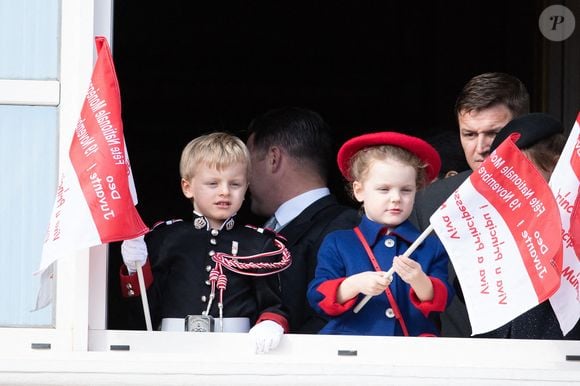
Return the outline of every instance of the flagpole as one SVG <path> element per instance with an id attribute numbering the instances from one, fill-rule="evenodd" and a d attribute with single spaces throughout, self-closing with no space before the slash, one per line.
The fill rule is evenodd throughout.
<path id="1" fill-rule="evenodd" d="M 402 256 L 409 257 L 414 251 L 425 239 L 433 230 L 433 225 L 429 223 L 429 225 L 423 232 L 412 244 L 403 254 Z M 366 295 L 364 299 L 357 304 L 353 310 L 354 313 L 358 313 L 366 304 L 372 297 L 372 295 Z M 395 271 L 393 266 L 385 273 L 385 277 L 389 277 L 393 275 Z"/>
<path id="2" fill-rule="evenodd" d="M 137 269 L 138 279 L 140 290 L 143 307 L 147 331 L 152 331 L 152 325 L 147 295 L 144 278 L 143 271 L 141 266 L 137 264 L 138 265 Z"/>

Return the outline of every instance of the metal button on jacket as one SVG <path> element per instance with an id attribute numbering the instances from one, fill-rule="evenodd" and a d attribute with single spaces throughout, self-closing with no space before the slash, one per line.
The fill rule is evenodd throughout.
<path id="1" fill-rule="evenodd" d="M 387 318 L 394 318 L 395 316 L 395 314 L 392 308 L 387 308 L 385 313 Z"/>
<path id="2" fill-rule="evenodd" d="M 395 244 L 394 240 L 389 238 L 390 239 L 385 240 L 385 243 L 384 241 L 385 246 L 390 248 L 394 246 Z"/>
<path id="3" fill-rule="evenodd" d="M 208 301 L 207 300 L 207 297 L 204 295 L 201 296 L 201 301 L 204 302 Z"/>
<path id="4" fill-rule="evenodd" d="M 212 267 L 210 266 L 212 265 L 207 265 L 205 268 L 206 272 L 210 272 Z"/>
<path id="5" fill-rule="evenodd" d="M 215 237 L 216 236 L 219 234 L 219 231 L 215 229 L 212 229 L 211 231 L 211 235 Z"/>

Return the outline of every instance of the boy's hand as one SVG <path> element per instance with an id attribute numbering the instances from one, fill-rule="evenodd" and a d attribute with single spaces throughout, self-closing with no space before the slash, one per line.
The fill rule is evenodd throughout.
<path id="1" fill-rule="evenodd" d="M 255 352 L 259 354 L 266 353 L 274 349 L 278 346 L 284 331 L 283 327 L 271 320 L 264 320 L 250 329 L 249 334 L 254 336 Z"/>
<path id="2" fill-rule="evenodd" d="M 146 244 L 144 240 L 144 236 L 140 236 L 133 239 L 123 241 L 121 246 L 121 250 L 123 261 L 127 267 L 129 273 L 135 273 L 138 267 L 142 267 L 145 263 L 147 259 L 148 252 Z"/>

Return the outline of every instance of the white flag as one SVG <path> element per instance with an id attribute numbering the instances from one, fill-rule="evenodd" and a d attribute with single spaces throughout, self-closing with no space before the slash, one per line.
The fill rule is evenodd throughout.
<path id="1" fill-rule="evenodd" d="M 563 334 L 567 334 L 580 319 L 580 290 L 579 286 L 580 274 L 580 261 L 577 253 L 580 249 L 580 240 L 578 236 L 574 237 L 574 228 L 570 218 L 574 213 L 574 207 L 578 205 L 578 193 L 580 185 L 580 113 L 579 113 L 566 144 L 550 179 L 550 186 L 556 199 L 561 217 L 562 225 L 563 260 L 561 282 L 560 289 L 549 299 L 558 319 Z"/>
<path id="2" fill-rule="evenodd" d="M 560 266 L 562 259 L 562 252 L 559 226 L 560 220 L 554 196 L 544 179 L 514 143 L 512 133 L 444 203 L 430 218 L 431 223 L 449 254 L 461 286 L 474 336 L 496 329 L 549 298 L 557 289 L 560 284 Z"/>
<path id="3" fill-rule="evenodd" d="M 135 207 L 136 197 L 123 132 L 119 89 L 109 46 L 104 37 L 95 37 L 98 56 L 79 119 L 71 141 L 68 159 L 64 159 L 59 166 L 59 179 L 54 206 L 43 248 L 40 266 L 36 274 L 41 274 L 41 286 L 37 299 L 36 309 L 42 308 L 51 302 L 51 290 L 53 278 L 53 264 L 57 259 L 69 256 L 80 250 L 105 243 L 133 238 L 146 233 L 148 229 L 142 221 Z"/>

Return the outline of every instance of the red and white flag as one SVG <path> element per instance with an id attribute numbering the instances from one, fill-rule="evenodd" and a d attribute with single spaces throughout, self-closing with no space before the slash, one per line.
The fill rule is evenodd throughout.
<path id="1" fill-rule="evenodd" d="M 36 309 L 42 308 L 51 302 L 52 265 L 57 259 L 69 256 L 82 249 L 106 243 L 133 238 L 146 233 L 148 229 L 140 217 L 135 207 L 137 200 L 123 133 L 120 93 L 110 49 L 105 37 L 96 37 L 97 58 L 89 86 L 78 122 L 73 134 L 68 158 L 62 156 L 59 168 L 59 177 L 54 206 L 47 233 L 44 242 L 39 270 L 35 274 L 42 273 L 41 286 L 37 301 Z"/>
<path id="2" fill-rule="evenodd" d="M 445 202 L 430 218 L 431 224 L 448 252 L 460 282 L 474 335 L 496 329 L 549 298 L 560 286 L 562 251 L 559 214 L 554 196 L 545 180 L 513 142 L 519 134 L 511 134 Z"/>
<path id="3" fill-rule="evenodd" d="M 566 144 L 550 179 L 550 185 L 557 202 L 562 223 L 561 236 L 563 247 L 563 258 L 561 282 L 560 289 L 549 299 L 558 319 L 562 331 L 565 335 L 573 328 L 580 318 L 580 290 L 579 286 L 580 276 L 580 261 L 579 257 L 580 247 L 580 202 L 578 193 L 580 188 L 580 115 L 579 113 Z"/>

